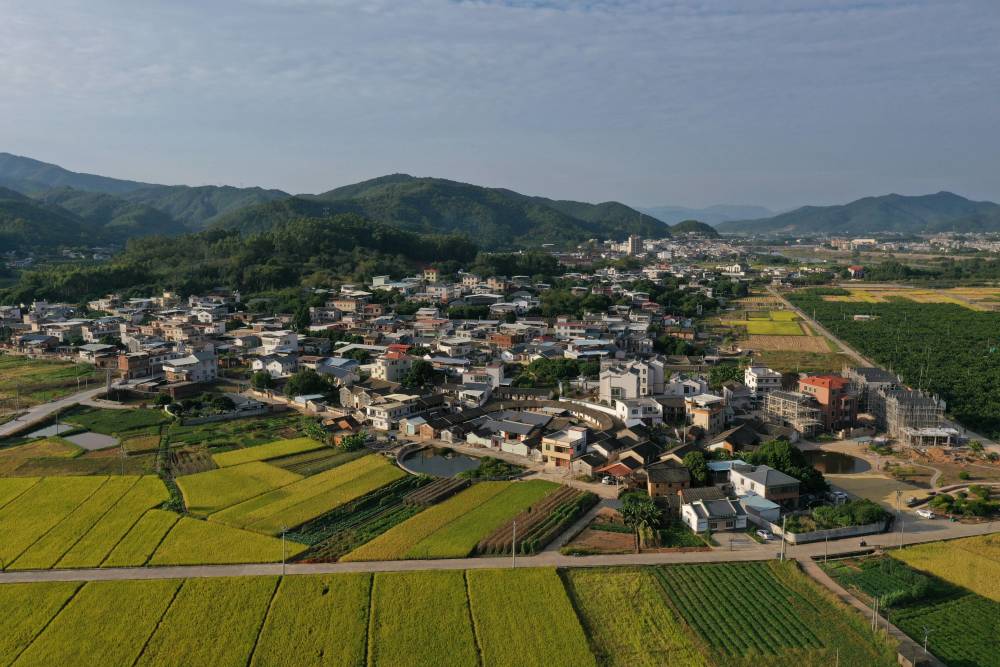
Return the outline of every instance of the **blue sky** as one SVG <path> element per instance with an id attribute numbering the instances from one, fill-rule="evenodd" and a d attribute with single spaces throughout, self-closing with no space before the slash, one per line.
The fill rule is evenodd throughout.
<path id="1" fill-rule="evenodd" d="M 875 2 L 820 0 L 387 0 L 123 1 L 0 1 L 0 148 L 83 171 L 165 183 L 259 185 L 312 193 L 391 172 L 444 177 L 549 196 L 593 201 L 615 199 L 635 205 L 744 203 L 783 208 L 805 203 L 832 203 L 893 191 L 911 195 L 947 189 L 975 198 L 1000 200 L 1000 6 L 996 0 L 883 0 Z"/>

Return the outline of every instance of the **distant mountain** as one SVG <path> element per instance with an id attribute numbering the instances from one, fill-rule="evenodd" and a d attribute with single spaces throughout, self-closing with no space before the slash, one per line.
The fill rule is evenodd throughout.
<path id="1" fill-rule="evenodd" d="M 702 208 L 691 208 L 679 206 L 663 206 L 647 207 L 638 209 L 670 225 L 687 220 L 698 220 L 713 225 L 729 221 L 762 218 L 774 215 L 774 211 L 761 206 L 720 204 Z"/>
<path id="2" fill-rule="evenodd" d="M 0 152 L 0 185 L 27 194 L 40 194 L 51 189 L 68 187 L 79 191 L 115 195 L 127 201 L 157 209 L 169 217 L 193 229 L 199 229 L 211 223 L 217 216 L 239 208 L 289 197 L 288 193 L 254 187 L 248 188 L 237 188 L 229 186 L 212 186 L 160 185 L 74 172 L 55 165 L 24 157 Z"/>
<path id="3" fill-rule="evenodd" d="M 718 231 L 728 234 L 872 234 L 883 232 L 911 233 L 951 231 L 1000 231 L 1000 205 L 990 202 L 975 202 L 950 192 L 939 192 L 935 194 L 916 196 L 890 195 L 863 198 L 843 205 L 818 207 L 809 205 L 768 218 L 720 223 L 717 227 Z"/>
<path id="4" fill-rule="evenodd" d="M 147 205 L 128 201 L 113 195 L 95 192 L 87 192 L 66 187 L 49 190 L 36 194 L 35 199 L 46 204 L 58 206 L 74 214 L 84 222 L 105 233 L 120 234 L 130 237 L 153 235 L 174 235 L 186 232 L 186 227 L 162 211 Z"/>
<path id="5" fill-rule="evenodd" d="M 438 178 L 419 178 L 403 174 L 394 174 L 327 191 L 318 195 L 300 195 L 293 200 L 284 200 L 251 207 L 220 217 L 216 224 L 221 227 L 252 231 L 266 229 L 276 222 L 298 216 L 320 216 L 341 213 L 354 213 L 375 221 L 422 233 L 464 234 L 485 248 L 508 248 L 530 244 L 579 242 L 591 238 L 624 238 L 631 234 L 660 239 L 671 235 L 668 226 L 656 219 L 616 202 L 592 204 L 527 196 L 507 189 L 490 188 Z"/>
<path id="6" fill-rule="evenodd" d="M 57 206 L 36 202 L 22 194 L 0 186 L 0 253 L 30 247 L 45 247 L 52 248 L 62 245 L 81 244 L 86 237 L 85 224 L 73 214 Z"/>
<path id="7" fill-rule="evenodd" d="M 689 234 L 713 238 L 719 237 L 719 233 L 713 226 L 697 220 L 684 220 L 671 227 L 671 231 L 673 235 L 677 236 L 685 234 Z"/>

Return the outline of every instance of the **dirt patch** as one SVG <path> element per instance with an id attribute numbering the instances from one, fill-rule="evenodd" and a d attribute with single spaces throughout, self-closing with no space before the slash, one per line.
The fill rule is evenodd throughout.
<path id="1" fill-rule="evenodd" d="M 811 352 L 818 353 L 829 353 L 830 349 L 824 337 L 814 336 L 750 335 L 746 347 L 756 350 L 785 351 Z"/>

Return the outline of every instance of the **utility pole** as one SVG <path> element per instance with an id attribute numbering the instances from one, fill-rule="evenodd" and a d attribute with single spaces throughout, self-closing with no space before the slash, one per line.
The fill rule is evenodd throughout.
<path id="1" fill-rule="evenodd" d="M 899 546 L 902 550 L 904 535 L 904 519 L 900 511 L 900 507 L 899 500 L 900 502 L 901 489 L 896 489 L 896 507 L 897 519 L 899 522 Z"/>
<path id="2" fill-rule="evenodd" d="M 787 514 L 782 517 L 781 553 L 780 558 L 782 562 L 785 560 L 786 542 L 786 530 Z"/>
<path id="3" fill-rule="evenodd" d="M 824 563 L 828 562 L 829 544 L 829 535 L 825 535 L 825 546 Z"/>
<path id="4" fill-rule="evenodd" d="M 282 576 L 285 576 L 286 570 L 286 556 L 285 539 L 287 530 L 286 526 L 282 525 L 281 530 L 282 556 Z"/>
<path id="5" fill-rule="evenodd" d="M 931 631 L 928 627 L 924 627 L 924 639 L 923 646 L 924 654 L 927 655 L 928 650 L 927 652 L 928 637 Z"/>
<path id="6" fill-rule="evenodd" d="M 513 522 L 513 526 L 512 543 L 512 568 L 516 568 L 516 518 Z"/>

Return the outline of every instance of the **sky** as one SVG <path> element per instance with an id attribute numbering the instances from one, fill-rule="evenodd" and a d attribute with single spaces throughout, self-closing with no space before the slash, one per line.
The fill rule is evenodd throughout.
<path id="1" fill-rule="evenodd" d="M 758 204 L 780 210 L 802 204 L 830 204 L 891 192 L 916 195 L 947 189 L 971 198 L 1000 201 L 1000 4 L 992 0 L 297 0 L 202 1 L 0 0 L 0 149 L 81 171 L 159 183 L 257 185 L 311 193 L 394 172 L 447 178 L 558 198 L 654 205 Z"/>

